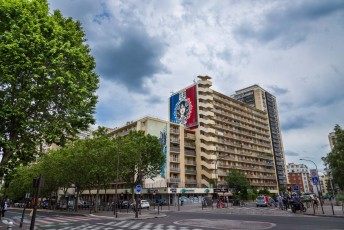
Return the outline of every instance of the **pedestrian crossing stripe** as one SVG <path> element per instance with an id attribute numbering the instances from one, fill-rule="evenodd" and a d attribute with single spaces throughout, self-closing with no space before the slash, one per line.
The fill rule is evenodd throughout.
<path id="1" fill-rule="evenodd" d="M 83 224 L 79 226 L 73 226 L 59 227 L 58 230 L 123 230 L 127 229 L 134 230 L 138 229 L 143 230 L 204 230 L 201 228 L 189 227 L 172 225 L 168 225 L 151 223 L 141 222 L 127 220 L 125 221 L 117 221 L 105 223 L 87 224 Z M 45 228 L 45 230 L 57 230 L 57 228 L 52 227 L 54 228 Z"/>

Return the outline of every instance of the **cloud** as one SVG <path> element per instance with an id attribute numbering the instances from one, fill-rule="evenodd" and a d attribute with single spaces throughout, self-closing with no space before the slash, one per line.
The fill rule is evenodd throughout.
<path id="1" fill-rule="evenodd" d="M 300 154 L 289 150 L 285 150 L 285 155 L 287 156 L 291 156 L 295 157 L 296 156 L 300 156 Z"/>
<path id="2" fill-rule="evenodd" d="M 307 114 L 309 115 L 299 115 L 288 117 L 286 121 L 282 122 L 282 130 L 287 131 L 289 131 L 295 129 L 301 129 L 306 127 L 309 125 L 314 123 L 314 120 L 310 117 L 312 117 L 311 114 Z"/>
<path id="3" fill-rule="evenodd" d="M 339 12 L 342 14 L 344 9 L 344 2 L 340 0 L 327 1 L 317 0 L 310 0 L 306 1 L 300 1 L 296 2 L 292 1 L 287 1 L 280 4 L 273 4 L 273 6 L 268 8 L 261 16 L 249 21 L 247 20 L 243 21 L 232 30 L 236 38 L 239 42 L 253 40 L 262 44 L 266 44 L 275 41 L 277 41 L 279 47 L 290 48 L 306 40 L 307 37 L 311 30 L 313 25 L 317 26 L 318 21 L 330 15 L 333 15 Z M 339 15 L 341 18 L 343 15 Z"/>
<path id="4" fill-rule="evenodd" d="M 283 95 L 289 92 L 289 90 L 285 88 L 278 87 L 277 85 L 274 85 L 266 87 L 270 89 L 272 94 L 276 96 Z"/>
<path id="5" fill-rule="evenodd" d="M 100 34 L 94 39 L 92 46 L 92 50 L 96 59 L 101 61 L 97 61 L 97 71 L 101 76 L 102 78 L 124 85 L 129 91 L 139 93 L 146 93 L 150 90 L 146 86 L 146 81 L 154 78 L 154 74 L 167 73 L 167 68 L 162 64 L 161 59 L 165 52 L 167 46 L 162 40 L 157 37 L 150 36 L 140 22 L 129 26 L 114 19 L 107 23 L 103 23 L 102 26 L 104 27 Z M 112 31 L 108 31 L 109 23 L 113 27 Z"/>

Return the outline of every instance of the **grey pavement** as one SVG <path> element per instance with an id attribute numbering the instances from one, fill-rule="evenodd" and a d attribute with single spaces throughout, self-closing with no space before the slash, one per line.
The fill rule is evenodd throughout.
<path id="1" fill-rule="evenodd" d="M 131 210 L 122 209 L 121 211 L 117 213 L 117 218 L 112 211 L 99 211 L 91 214 L 89 210 L 78 210 L 78 212 L 71 211 L 49 210 L 43 210 L 39 209 L 37 213 L 44 212 L 50 212 L 58 214 L 67 214 L 68 216 L 77 215 L 93 217 L 95 216 L 111 220 L 136 220 L 154 218 L 162 218 L 168 216 L 169 212 L 187 212 L 210 213 L 245 215 L 258 215 L 281 216 L 316 216 L 339 217 L 344 218 L 344 214 L 341 206 L 337 206 L 333 205 L 333 209 L 330 202 L 323 204 L 324 215 L 320 206 L 317 209 L 307 208 L 307 212 L 304 213 L 299 211 L 293 214 L 291 210 L 281 210 L 275 207 L 255 207 L 252 202 L 244 206 L 233 206 L 229 205 L 223 208 L 207 207 L 202 208 L 200 204 L 188 204 L 181 206 L 162 206 L 162 209 L 155 207 L 155 210 L 152 206 L 149 210 L 141 210 L 141 214 L 135 219 L 135 213 Z M 4 217 L 0 223 L 0 229 L 8 229 L 10 219 Z M 17 224 L 9 229 L 15 230 L 20 229 Z M 14 209 L 13 207 L 8 210 Z"/>

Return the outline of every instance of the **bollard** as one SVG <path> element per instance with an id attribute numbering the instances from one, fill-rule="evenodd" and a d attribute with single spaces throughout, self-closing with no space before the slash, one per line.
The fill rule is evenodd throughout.
<path id="1" fill-rule="evenodd" d="M 335 215 L 333 205 L 332 200 L 331 203 L 333 215 Z"/>
<path id="2" fill-rule="evenodd" d="M 13 225 L 12 227 L 13 223 L 11 220 L 9 223 L 8 221 L 9 227 L 8 225 L 7 229 L 12 230 Z"/>

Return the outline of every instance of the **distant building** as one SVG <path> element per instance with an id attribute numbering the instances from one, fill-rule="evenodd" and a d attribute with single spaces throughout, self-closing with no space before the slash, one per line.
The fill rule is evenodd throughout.
<path id="1" fill-rule="evenodd" d="M 299 187 L 299 191 L 302 192 L 306 193 L 313 192 L 313 191 L 310 180 L 310 176 L 309 171 L 307 166 L 303 164 L 300 164 L 288 163 L 287 167 L 289 183 L 291 186 L 292 191 L 294 187 L 293 185 L 297 185 Z"/>
<path id="2" fill-rule="evenodd" d="M 329 133 L 328 137 L 331 150 L 333 149 L 336 137 L 335 139 L 335 132 L 330 132 L 332 133 Z"/>

